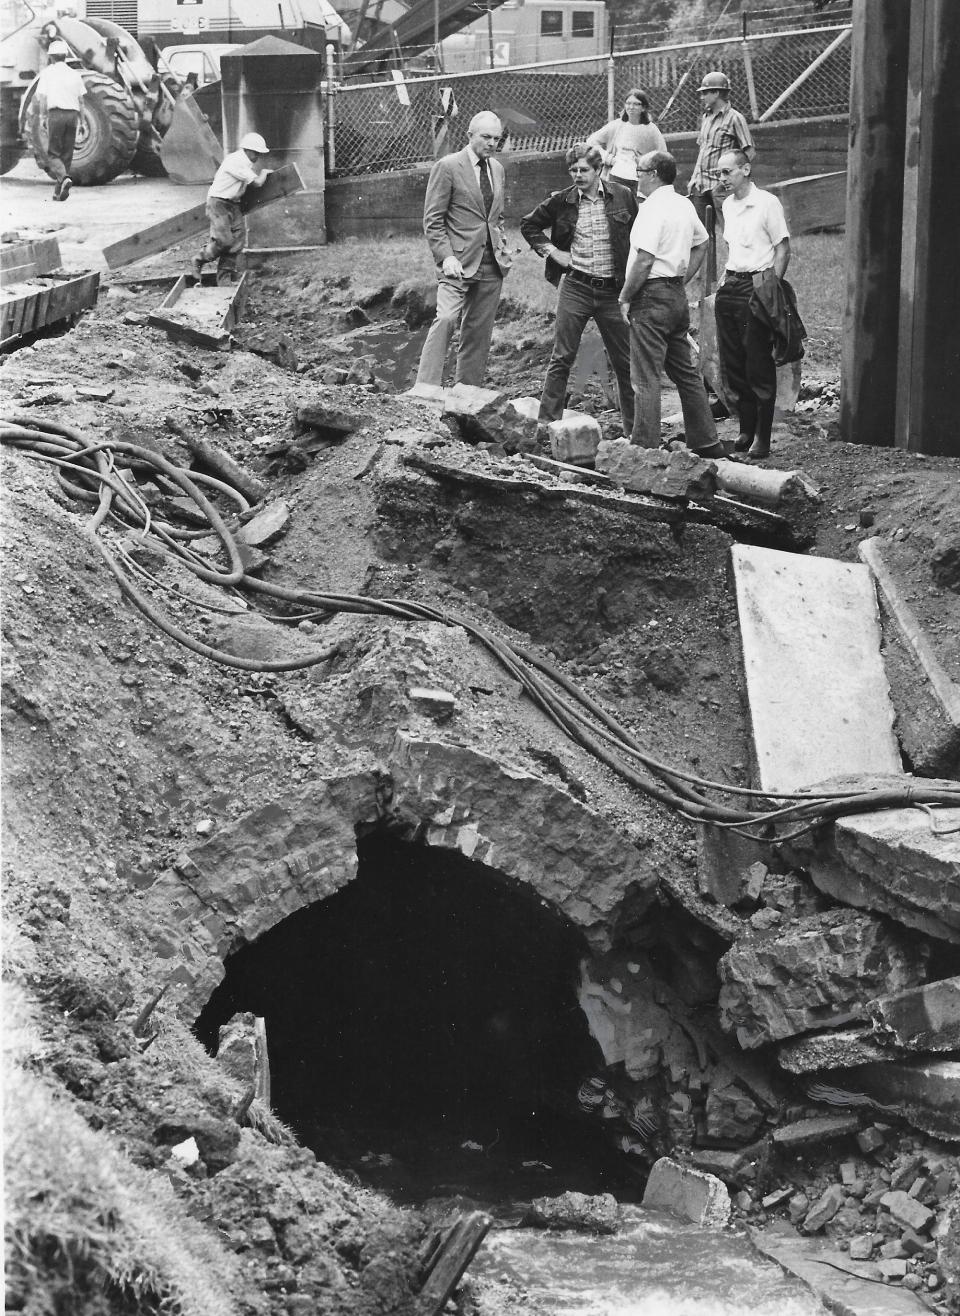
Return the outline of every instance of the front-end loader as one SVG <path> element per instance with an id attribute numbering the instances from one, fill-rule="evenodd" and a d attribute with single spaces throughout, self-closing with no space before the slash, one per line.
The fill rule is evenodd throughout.
<path id="1" fill-rule="evenodd" d="M 53 39 L 65 41 L 71 50 L 71 62 L 79 67 L 86 87 L 71 173 L 75 185 L 105 184 L 126 171 L 161 177 L 165 172 L 159 153 L 160 142 L 172 118 L 174 105 L 181 87 L 171 76 L 162 77 L 130 32 L 109 21 L 60 15 L 37 24 L 29 5 L 3 0 L 1 8 L 5 35 L 0 46 L 0 97 L 2 112 L 2 141 L 0 145 L 0 172 L 6 173 L 26 150 L 32 152 L 38 164 L 49 173 L 46 129 L 35 94 L 37 78 L 46 61 L 46 50 Z"/>

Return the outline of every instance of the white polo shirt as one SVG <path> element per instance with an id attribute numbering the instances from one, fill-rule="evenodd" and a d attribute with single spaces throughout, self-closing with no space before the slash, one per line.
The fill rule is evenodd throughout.
<path id="1" fill-rule="evenodd" d="M 730 195 L 723 202 L 724 237 L 728 245 L 727 271 L 740 273 L 761 271 L 773 267 L 775 246 L 789 235 L 782 204 L 776 196 L 750 183 L 748 192 L 741 201 Z"/>
<path id="2" fill-rule="evenodd" d="M 689 199 L 678 194 L 672 185 L 664 185 L 656 189 L 643 203 L 631 229 L 630 244 L 632 249 L 646 251 L 655 257 L 647 278 L 684 277 L 687 271 L 691 249 L 706 242 L 708 235 Z"/>
<path id="3" fill-rule="evenodd" d="M 82 76 L 78 70 L 69 66 L 65 61 L 55 60 L 47 65 L 41 72 L 37 81 L 36 95 L 45 101 L 47 109 L 58 109 L 79 112 L 81 100 L 85 93 L 85 85 Z"/>

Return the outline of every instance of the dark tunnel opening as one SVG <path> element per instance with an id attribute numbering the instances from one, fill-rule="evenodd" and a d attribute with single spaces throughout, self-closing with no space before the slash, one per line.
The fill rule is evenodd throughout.
<path id="1" fill-rule="evenodd" d="M 449 1190 L 504 1200 L 570 1189 L 595 1193 L 616 1186 L 621 1198 L 639 1185 L 576 1097 L 583 1078 L 603 1071 L 602 1057 L 577 1002 L 579 963 L 586 950 L 582 935 L 530 888 L 456 853 L 377 833 L 359 840 L 357 878 L 334 895 L 291 916 L 227 959 L 226 976 L 200 1015 L 195 1029 L 208 1050 L 216 1050 L 219 1028 L 236 1013 L 248 1010 L 266 1019 L 273 1109 L 317 1155 L 403 1197 L 415 1198 Z"/>

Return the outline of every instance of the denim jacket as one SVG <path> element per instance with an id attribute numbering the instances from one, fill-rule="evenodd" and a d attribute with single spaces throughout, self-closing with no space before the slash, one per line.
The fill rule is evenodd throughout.
<path id="1" fill-rule="evenodd" d="M 560 250 L 567 251 L 571 249 L 579 214 L 578 189 L 573 186 L 553 193 L 532 212 L 521 219 L 520 229 L 522 236 L 539 255 L 544 255 L 548 242 Z M 630 232 L 637 213 L 637 203 L 629 189 L 606 179 L 602 185 L 617 281 L 622 286 L 628 261 Z M 560 282 L 564 269 L 547 255 L 545 276 L 556 287 Z M 549 240 L 543 235 L 549 226 L 550 232 Z"/>

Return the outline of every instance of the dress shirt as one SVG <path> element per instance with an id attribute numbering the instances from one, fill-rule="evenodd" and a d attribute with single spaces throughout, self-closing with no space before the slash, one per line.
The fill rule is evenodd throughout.
<path id="1" fill-rule="evenodd" d="M 58 60 L 47 65 L 40 73 L 36 89 L 36 95 L 45 101 L 47 110 L 58 109 L 79 112 L 81 100 L 85 93 L 85 84 L 79 71 L 71 67 L 64 61 Z"/>
<path id="2" fill-rule="evenodd" d="M 742 201 L 730 194 L 723 202 L 724 237 L 728 245 L 726 270 L 730 272 L 755 272 L 773 267 L 775 246 L 789 235 L 782 204 L 776 196 L 751 184 Z"/>
<path id="3" fill-rule="evenodd" d="M 591 201 L 584 193 L 578 193 L 578 217 L 571 247 L 571 262 L 572 268 L 597 278 L 614 278 L 616 274 L 602 183 L 595 198 Z"/>
<path id="4" fill-rule="evenodd" d="M 700 221 L 690 200 L 678 194 L 672 185 L 662 185 L 650 194 L 640 209 L 631 231 L 630 242 L 631 248 L 649 253 L 654 257 L 647 279 L 685 277 L 688 266 L 691 248 L 705 243 L 708 239 L 706 230 Z"/>

